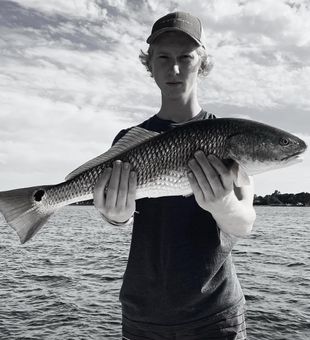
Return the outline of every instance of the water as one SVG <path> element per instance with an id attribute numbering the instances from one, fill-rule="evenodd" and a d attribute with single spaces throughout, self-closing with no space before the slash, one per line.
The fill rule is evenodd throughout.
<path id="1" fill-rule="evenodd" d="M 118 296 L 130 244 L 130 227 L 119 228 L 105 225 L 93 207 L 71 207 L 65 208 L 53 216 L 46 227 L 32 240 L 24 246 L 19 245 L 15 232 L 6 226 L 2 217 L 0 219 L 0 340 L 18 339 L 29 340 L 75 339 L 84 340 L 120 339 L 121 320 Z M 310 208 L 296 207 L 256 207 L 257 219 L 254 231 L 250 237 L 239 241 L 234 250 L 235 265 L 247 300 L 247 314 L 248 334 L 250 340 L 310 340 L 310 239 L 309 234 Z"/>

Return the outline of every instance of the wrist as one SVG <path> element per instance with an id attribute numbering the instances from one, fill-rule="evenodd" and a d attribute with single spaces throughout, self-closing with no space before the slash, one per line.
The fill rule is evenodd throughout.
<path id="1" fill-rule="evenodd" d="M 243 204 L 239 201 L 234 204 L 223 206 L 221 210 L 217 209 L 212 212 L 211 213 L 217 224 L 219 228 L 227 233 L 232 234 L 238 237 L 243 237 L 249 235 L 252 229 L 253 225 L 255 221 L 256 215 L 255 211 L 253 207 L 245 204 Z"/>
<path id="2" fill-rule="evenodd" d="M 111 219 L 107 217 L 103 214 L 100 211 L 100 214 L 103 220 L 104 220 L 110 224 L 116 226 L 123 226 L 131 223 L 133 218 L 133 215 L 128 219 L 124 221 L 116 221 Z"/>

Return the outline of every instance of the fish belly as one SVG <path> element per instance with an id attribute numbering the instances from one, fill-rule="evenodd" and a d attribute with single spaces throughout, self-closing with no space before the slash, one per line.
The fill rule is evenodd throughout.
<path id="1" fill-rule="evenodd" d="M 169 171 L 167 174 L 163 174 L 144 183 L 137 186 L 136 199 L 147 198 L 153 198 L 165 196 L 187 196 L 193 193 L 189 182 L 187 176 L 186 172 L 178 171 Z"/>

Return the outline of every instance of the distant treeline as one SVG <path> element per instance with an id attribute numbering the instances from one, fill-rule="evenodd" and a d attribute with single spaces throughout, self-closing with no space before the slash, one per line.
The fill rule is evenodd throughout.
<path id="1" fill-rule="evenodd" d="M 291 193 L 281 193 L 280 191 L 276 190 L 275 190 L 273 194 L 264 196 L 259 196 L 255 195 L 254 198 L 254 205 L 264 205 L 291 206 L 310 206 L 310 193 L 304 192 L 299 193 L 295 194 Z"/>
<path id="2" fill-rule="evenodd" d="M 275 192 L 269 195 L 264 196 L 260 196 L 254 195 L 254 205 L 271 205 L 276 206 L 274 205 L 281 206 L 310 206 L 310 193 L 303 192 L 295 194 L 291 193 L 282 193 L 276 189 Z M 93 200 L 88 200 L 86 201 L 80 202 L 73 204 L 76 205 L 93 205 Z"/>

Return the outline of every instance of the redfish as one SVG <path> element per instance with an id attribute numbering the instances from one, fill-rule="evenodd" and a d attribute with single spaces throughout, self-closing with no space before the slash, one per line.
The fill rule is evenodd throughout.
<path id="1" fill-rule="evenodd" d="M 69 174 L 64 182 L 54 185 L 44 185 L 0 192 L 0 209 L 8 224 L 15 229 L 19 236 L 21 243 L 25 243 L 45 224 L 48 219 L 57 209 L 73 203 L 92 199 L 94 186 L 104 169 L 111 166 L 116 159 L 130 163 L 131 169 L 137 173 L 137 199 L 145 197 L 155 197 L 177 195 L 188 195 L 192 194 L 188 179 L 188 162 L 193 156 L 196 151 L 201 150 L 207 154 L 212 154 L 227 162 L 235 161 L 240 167 L 234 183 L 238 186 L 247 184 L 246 179 L 248 175 L 253 175 L 274 169 L 288 166 L 301 160 L 300 156 L 307 148 L 305 142 L 299 138 L 285 131 L 251 120 L 228 118 L 197 120 L 182 124 L 177 124 L 169 131 L 162 133 L 152 132 L 139 127 L 134 127 L 121 139 L 105 153 L 89 161 Z"/>

